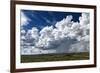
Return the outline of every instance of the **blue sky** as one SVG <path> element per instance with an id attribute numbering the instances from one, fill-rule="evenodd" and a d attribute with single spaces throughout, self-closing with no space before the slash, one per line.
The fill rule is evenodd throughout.
<path id="1" fill-rule="evenodd" d="M 74 16 L 73 17 L 72 21 L 76 21 L 74 22 L 79 21 L 78 18 L 79 20 L 79 16 L 81 16 L 81 13 L 69 12 L 63 12 L 49 11 L 44 11 L 30 10 L 21 10 L 21 12 L 23 12 L 25 16 L 29 19 L 31 20 L 27 23 L 29 24 L 23 27 L 27 32 L 27 30 L 32 28 L 33 27 L 37 27 L 40 31 L 43 27 L 48 26 L 55 25 L 56 23 L 56 22 L 60 21 L 64 18 L 66 18 L 66 16 L 70 15 Z"/>

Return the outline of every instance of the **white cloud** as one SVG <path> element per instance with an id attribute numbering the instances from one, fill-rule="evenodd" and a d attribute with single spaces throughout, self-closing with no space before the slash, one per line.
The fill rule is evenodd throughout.
<path id="1" fill-rule="evenodd" d="M 89 24 L 90 20 L 90 18 L 89 13 L 82 13 L 82 15 L 79 19 L 80 21 L 80 25 L 85 25 Z"/>
<path id="2" fill-rule="evenodd" d="M 62 30 L 66 27 L 69 28 L 72 24 L 71 20 L 72 20 L 73 17 L 70 15 L 68 16 L 62 20 L 56 23 L 55 26 L 57 29 Z"/>
<path id="3" fill-rule="evenodd" d="M 24 34 L 27 32 L 25 30 L 21 30 L 21 33 Z"/>
<path id="4" fill-rule="evenodd" d="M 71 15 L 67 16 L 62 20 L 56 23 L 55 26 L 57 28 L 54 28 L 54 26 L 47 26 L 43 28 L 39 33 L 39 30 L 35 27 L 33 27 L 30 31 L 29 29 L 25 36 L 26 41 L 23 42 L 28 44 L 30 43 L 33 48 L 34 46 L 34 49 L 30 49 L 34 52 L 33 53 L 37 54 L 35 53 L 39 54 L 52 53 L 64 53 L 68 52 L 66 53 L 75 52 L 80 52 L 89 51 L 89 37 L 90 39 L 89 32 L 89 24 L 90 20 L 89 17 L 89 13 L 82 13 L 81 17 L 79 17 L 80 22 L 79 20 L 79 22 L 70 21 L 74 18 Z M 23 30 L 22 33 L 25 33 Z M 28 49 L 30 47 L 29 45 Z M 23 36 L 22 38 L 24 38 Z"/>
<path id="5" fill-rule="evenodd" d="M 21 26 L 24 26 L 28 24 L 30 22 L 28 21 L 32 21 L 22 12 L 21 13 Z"/>
<path id="6" fill-rule="evenodd" d="M 38 41 L 39 37 L 38 29 L 35 27 L 31 28 L 33 29 L 28 30 L 25 36 L 27 44 L 28 43 L 30 43 L 30 45 L 36 45 L 34 44 Z"/>

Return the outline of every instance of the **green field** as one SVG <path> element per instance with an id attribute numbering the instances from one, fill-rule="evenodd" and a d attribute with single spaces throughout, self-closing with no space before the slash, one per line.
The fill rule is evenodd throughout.
<path id="1" fill-rule="evenodd" d="M 21 61 L 22 63 L 35 62 L 41 62 L 54 61 L 62 61 L 75 60 L 84 60 L 89 59 L 89 53 L 87 52 L 83 52 L 85 53 L 78 53 L 64 54 L 53 54 L 39 55 L 21 55 Z"/>

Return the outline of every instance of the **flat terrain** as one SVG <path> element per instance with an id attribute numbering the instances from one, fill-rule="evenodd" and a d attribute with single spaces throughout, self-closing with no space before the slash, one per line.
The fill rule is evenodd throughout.
<path id="1" fill-rule="evenodd" d="M 75 60 L 84 60 L 89 59 L 89 53 L 87 52 L 83 52 L 85 53 L 77 53 L 63 54 L 52 54 L 38 55 L 21 55 L 21 61 L 22 63 L 35 62 L 41 62 L 54 61 L 62 61 Z"/>

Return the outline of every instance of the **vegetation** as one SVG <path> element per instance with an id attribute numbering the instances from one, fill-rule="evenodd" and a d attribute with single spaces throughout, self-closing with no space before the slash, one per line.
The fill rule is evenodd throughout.
<path id="1" fill-rule="evenodd" d="M 54 61 L 62 61 L 75 60 L 84 60 L 89 59 L 89 53 L 87 52 L 83 52 L 85 53 L 77 53 L 63 54 L 52 54 L 38 55 L 21 55 L 21 61 L 22 63 L 35 62 L 41 62 Z"/>

